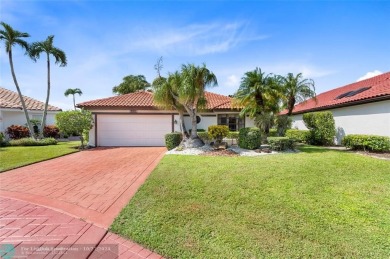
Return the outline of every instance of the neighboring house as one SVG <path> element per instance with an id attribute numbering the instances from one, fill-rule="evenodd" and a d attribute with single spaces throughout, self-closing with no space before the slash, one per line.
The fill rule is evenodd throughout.
<path id="1" fill-rule="evenodd" d="M 19 96 L 16 92 L 0 87 L 0 132 L 4 132 L 10 125 L 26 125 L 26 120 L 19 97 Z M 44 107 L 44 102 L 42 102 L 26 96 L 23 96 L 30 119 L 42 120 L 43 113 Z M 48 107 L 47 120 L 47 125 L 55 124 L 55 114 L 61 111 L 60 108 L 49 105 Z"/>
<path id="2" fill-rule="evenodd" d="M 390 72 L 331 90 L 318 95 L 315 99 L 308 100 L 295 106 L 292 114 L 293 126 L 299 129 L 306 129 L 302 117 L 303 113 L 328 110 L 333 113 L 335 121 L 337 133 L 335 143 L 340 144 L 343 137 L 350 134 L 368 134 L 384 136 L 390 136 Z"/>
<path id="3" fill-rule="evenodd" d="M 133 93 L 95 100 L 84 102 L 76 106 L 89 110 L 93 113 L 95 122 L 94 127 L 90 132 L 89 144 L 93 146 L 164 146 L 164 135 L 171 132 L 180 130 L 178 113 L 173 110 L 163 110 L 153 103 L 153 93 L 146 91 L 142 91 Z M 208 126 L 213 125 L 227 125 L 233 131 L 239 130 L 240 128 L 254 126 L 253 120 L 248 117 L 242 118 L 239 117 L 239 110 L 231 108 L 232 98 L 218 94 L 206 92 L 207 106 L 205 110 L 199 113 L 198 124 L 198 129 L 202 129 L 207 130 Z M 187 129 L 191 129 L 191 124 L 188 116 L 185 116 L 185 122 Z"/>

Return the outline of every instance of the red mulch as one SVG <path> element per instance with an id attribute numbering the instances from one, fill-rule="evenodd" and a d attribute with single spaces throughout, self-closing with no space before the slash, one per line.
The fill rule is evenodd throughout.
<path id="1" fill-rule="evenodd" d="M 200 155 L 207 156 L 238 156 L 238 154 L 233 151 L 229 150 L 211 150 L 213 151 L 209 151 L 202 154 Z"/>

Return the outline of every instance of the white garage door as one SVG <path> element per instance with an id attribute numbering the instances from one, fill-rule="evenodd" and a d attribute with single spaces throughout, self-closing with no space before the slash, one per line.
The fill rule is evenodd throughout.
<path id="1" fill-rule="evenodd" d="M 171 115 L 105 115 L 99 114 L 97 117 L 97 145 L 100 146 L 165 146 L 164 135 L 172 131 L 172 119 Z"/>

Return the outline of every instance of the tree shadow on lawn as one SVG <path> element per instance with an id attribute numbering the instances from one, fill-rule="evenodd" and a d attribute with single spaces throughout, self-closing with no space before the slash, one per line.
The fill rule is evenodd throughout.
<path id="1" fill-rule="evenodd" d="M 301 146 L 297 146 L 296 148 L 302 152 L 309 153 L 319 153 L 336 152 L 346 152 L 346 150 L 340 150 L 330 149 L 325 147 L 319 146 L 303 145 Z"/>

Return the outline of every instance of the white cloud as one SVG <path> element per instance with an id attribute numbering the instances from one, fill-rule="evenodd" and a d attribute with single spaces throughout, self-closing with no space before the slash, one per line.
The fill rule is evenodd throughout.
<path id="1" fill-rule="evenodd" d="M 237 76 L 233 74 L 233 75 L 228 76 L 226 81 L 225 81 L 224 85 L 228 87 L 236 87 L 238 88 L 240 81 L 239 77 L 237 77 Z"/>
<path id="2" fill-rule="evenodd" d="M 170 27 L 155 29 L 157 28 L 142 28 L 142 32 L 138 32 L 139 34 L 136 40 L 128 41 L 133 43 L 130 47 L 134 50 L 153 51 L 167 55 L 172 54 L 183 54 L 189 56 L 195 56 L 216 53 L 225 52 L 244 42 L 251 41 L 257 41 L 265 39 L 269 37 L 265 35 L 253 35 L 247 32 L 248 23 L 244 22 L 221 23 L 213 22 L 215 23 L 203 24 L 194 24 L 182 27 Z"/>
<path id="3" fill-rule="evenodd" d="M 384 73 L 378 70 L 373 70 L 375 71 L 368 72 L 364 75 L 361 77 L 356 80 L 359 81 L 360 81 L 376 76 L 381 74 Z"/>

